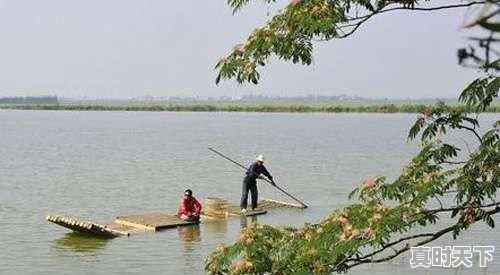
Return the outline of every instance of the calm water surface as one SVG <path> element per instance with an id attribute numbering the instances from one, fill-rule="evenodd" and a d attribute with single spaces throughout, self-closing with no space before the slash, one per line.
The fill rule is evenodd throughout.
<path id="1" fill-rule="evenodd" d="M 411 114 L 300 114 L 101 112 L 0 111 L 0 259 L 0 274 L 202 274 L 205 256 L 220 243 L 231 243 L 237 238 L 240 228 L 250 223 L 251 219 L 233 219 L 226 222 L 209 222 L 196 226 L 109 240 L 91 238 L 74 233 L 45 221 L 47 214 L 73 215 L 105 223 L 119 215 L 152 211 L 175 211 L 177 202 L 184 189 L 191 188 L 200 200 L 213 196 L 223 197 L 237 203 L 243 172 L 206 149 L 211 146 L 246 164 L 250 163 L 256 154 L 263 153 L 268 158 L 266 165 L 280 185 L 309 204 L 308 210 L 278 210 L 257 218 L 257 223 L 299 226 L 305 222 L 318 222 L 334 208 L 346 205 L 348 193 L 364 179 L 379 174 L 394 178 L 418 147 L 406 141 L 407 130 L 416 116 Z M 410 270 L 408 254 L 387 264 L 369 265 L 352 270 L 351 274 L 496 274 L 500 274 L 500 263 L 489 263 L 488 268 Z M 500 249 L 499 230 L 476 226 L 473 231 L 462 236 L 460 242 L 467 245 L 494 245 Z M 261 183 L 259 191 L 262 197 L 287 200 L 271 187 Z M 485 124 L 499 118 L 491 113 L 482 117 Z M 452 244 L 446 239 L 437 244 Z M 494 259 L 499 262 L 500 256 L 497 252 Z"/>

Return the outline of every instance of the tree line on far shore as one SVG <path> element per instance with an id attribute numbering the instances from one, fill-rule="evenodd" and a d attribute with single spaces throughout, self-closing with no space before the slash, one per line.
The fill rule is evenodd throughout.
<path id="1" fill-rule="evenodd" d="M 160 111 L 183 112 L 279 112 L 302 113 L 322 112 L 327 113 L 357 112 L 360 113 L 416 113 L 429 112 L 442 103 L 436 103 L 435 105 L 423 104 L 340 104 L 322 104 L 318 105 L 314 104 L 180 104 L 130 105 L 76 104 L 57 104 L 57 98 L 53 99 L 46 98 L 44 102 L 15 104 L 15 103 L 0 105 L 0 108 L 5 109 L 42 110 L 92 111 Z M 452 110 L 467 112 L 469 111 L 467 106 L 457 104 L 448 107 Z M 489 112 L 500 112 L 500 104 L 492 104 L 484 111 Z M 55 99 L 56 103 L 48 102 Z"/>
<path id="2" fill-rule="evenodd" d="M 0 104 L 58 104 L 58 100 L 57 96 L 41 96 L 39 97 L 28 96 L 24 97 L 0 97 Z"/>

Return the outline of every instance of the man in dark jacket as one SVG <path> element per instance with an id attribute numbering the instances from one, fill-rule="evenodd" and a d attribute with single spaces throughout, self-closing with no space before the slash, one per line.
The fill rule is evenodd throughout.
<path id="1" fill-rule="evenodd" d="M 258 155 L 254 163 L 250 166 L 246 172 L 246 176 L 243 180 L 242 193 L 241 201 L 240 205 L 242 213 L 246 213 L 247 204 L 248 198 L 248 192 L 251 191 L 251 196 L 252 210 L 255 210 L 257 208 L 258 198 L 258 193 L 256 181 L 257 178 L 262 178 L 261 174 L 265 175 L 272 183 L 274 185 L 273 177 L 271 175 L 267 170 L 263 164 L 264 162 L 264 158 L 262 155 Z"/>

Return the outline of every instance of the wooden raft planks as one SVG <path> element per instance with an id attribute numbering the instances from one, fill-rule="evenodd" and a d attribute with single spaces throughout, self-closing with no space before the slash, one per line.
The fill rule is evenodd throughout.
<path id="1" fill-rule="evenodd" d="M 282 208 L 295 208 L 304 209 L 305 207 L 301 205 L 290 203 L 269 199 L 262 199 L 258 204 L 258 210 L 253 210 L 247 209 L 247 213 L 242 213 L 240 207 L 231 203 L 228 207 L 228 211 L 227 216 L 236 217 L 250 216 L 254 216 L 266 214 L 268 210 Z M 205 218 L 211 218 L 210 216 L 204 215 Z"/>
<path id="2" fill-rule="evenodd" d="M 259 202 L 258 206 L 259 208 L 266 209 L 286 208 L 292 208 L 305 209 L 306 207 L 302 205 L 298 204 L 290 203 L 276 200 L 270 199 L 263 199 Z"/>
<path id="3" fill-rule="evenodd" d="M 173 215 L 162 213 L 148 213 L 146 214 L 119 216 L 115 218 L 115 223 L 136 228 L 142 228 L 140 229 L 155 231 L 174 227 L 187 225 L 198 224 L 200 221 L 185 221 L 179 218 L 175 215 Z"/>
<path id="4" fill-rule="evenodd" d="M 106 226 L 108 229 L 115 230 L 123 232 L 126 232 L 130 234 L 135 234 L 144 232 L 145 230 L 138 228 L 133 227 L 115 223 L 109 223 L 111 224 L 106 224 Z"/>
<path id="5" fill-rule="evenodd" d="M 247 210 L 247 212 L 246 213 L 242 213 L 240 208 L 239 206 L 231 205 L 228 208 L 228 216 L 239 217 L 249 216 L 253 216 L 262 215 L 267 213 L 267 210 L 262 209 L 254 210 Z"/>

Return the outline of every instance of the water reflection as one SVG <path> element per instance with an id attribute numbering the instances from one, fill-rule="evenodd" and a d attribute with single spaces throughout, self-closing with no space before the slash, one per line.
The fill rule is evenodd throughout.
<path id="1" fill-rule="evenodd" d="M 95 252 L 105 247 L 109 239 L 104 238 L 100 238 L 86 234 L 78 232 L 72 232 L 64 235 L 64 237 L 55 240 L 55 248 L 63 250 L 69 250 L 74 252 L 83 253 L 90 253 Z"/>
<path id="2" fill-rule="evenodd" d="M 181 226 L 177 227 L 177 232 L 179 237 L 182 241 L 185 255 L 186 254 L 190 254 L 196 248 L 196 244 L 201 241 L 200 227 L 197 223 L 197 225 L 187 226 Z"/>
<path id="3" fill-rule="evenodd" d="M 206 233 L 211 236 L 225 236 L 228 230 L 228 221 L 226 220 L 204 220 L 203 223 L 203 227 L 204 233 Z"/>
<path id="4" fill-rule="evenodd" d="M 246 217 L 248 216 L 242 216 L 240 221 L 240 225 L 241 229 L 245 229 L 246 228 L 250 225 L 254 223 L 258 223 L 258 217 L 256 216 L 252 216 Z"/>
<path id="5" fill-rule="evenodd" d="M 200 227 L 197 223 L 197 225 L 187 226 L 181 226 L 177 227 L 177 233 L 182 243 L 182 251 L 183 267 L 187 270 L 195 270 L 197 266 L 199 259 L 200 258 L 196 255 L 199 254 L 199 244 L 201 240 Z"/>

